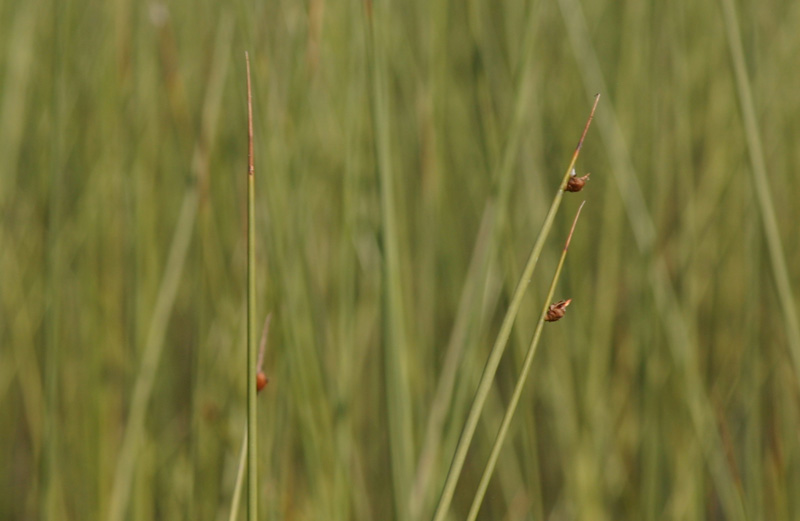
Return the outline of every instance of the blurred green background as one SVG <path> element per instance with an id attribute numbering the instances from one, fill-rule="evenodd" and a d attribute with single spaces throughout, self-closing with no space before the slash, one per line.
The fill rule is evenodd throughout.
<path id="1" fill-rule="evenodd" d="M 340 2 L 320 0 L 264 2 L 0 1 L 0 519 L 228 520 L 245 416 L 245 248 L 246 118 L 244 52 L 249 50 L 253 69 L 256 159 L 258 320 L 274 313 L 265 363 L 270 385 L 259 396 L 260 518 L 284 520 L 430 519 L 480 374 L 524 263 L 585 123 L 594 93 L 603 95 L 577 167 L 592 174 L 584 192 L 566 195 L 522 307 L 456 492 L 451 519 L 463 519 L 477 485 L 575 210 L 586 199 L 556 296 L 574 299 L 564 320 L 546 326 L 534 367 L 480 514 L 486 520 L 800 519 L 800 429 L 798 320 L 800 187 L 800 2 L 583 0 Z"/>

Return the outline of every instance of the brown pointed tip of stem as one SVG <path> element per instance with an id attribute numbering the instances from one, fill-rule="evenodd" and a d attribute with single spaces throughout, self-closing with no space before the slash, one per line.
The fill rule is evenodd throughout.
<path id="1" fill-rule="evenodd" d="M 573 164 L 581 148 L 585 138 L 594 116 L 597 107 L 600 99 L 600 94 L 596 94 L 595 97 L 594 103 L 584 129 L 573 156 Z"/>
<path id="2" fill-rule="evenodd" d="M 572 299 L 568 299 L 562 300 L 550 305 L 545 317 L 545 321 L 550 322 L 555 322 L 564 317 L 567 308 L 571 302 Z"/>
<path id="3" fill-rule="evenodd" d="M 585 199 L 580 205 L 572 224 L 571 228 L 564 247 L 564 251 L 567 251 L 569 247 L 578 219 L 586 202 Z"/>
<path id="4" fill-rule="evenodd" d="M 254 165 L 253 142 L 253 128 L 252 105 L 252 100 L 251 79 L 249 54 L 245 50 L 247 82 L 247 98 L 248 120 L 248 176 L 254 176 Z"/>
<path id="5" fill-rule="evenodd" d="M 564 191 L 571 192 L 578 192 L 582 190 L 585 184 L 589 179 L 590 173 L 588 173 L 582 177 L 578 177 L 573 170 L 573 171 L 568 180 Z"/>

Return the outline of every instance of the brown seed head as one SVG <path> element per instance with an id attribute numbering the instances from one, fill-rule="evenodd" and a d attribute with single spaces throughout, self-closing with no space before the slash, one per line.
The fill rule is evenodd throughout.
<path id="1" fill-rule="evenodd" d="M 581 191 L 584 186 L 586 182 L 589 178 L 590 174 L 588 172 L 585 176 L 579 177 L 575 175 L 573 170 L 573 174 L 569 178 L 565 190 L 569 192 L 577 192 Z"/>
<path id="2" fill-rule="evenodd" d="M 565 314 L 566 307 L 571 303 L 571 298 L 566 300 L 562 300 L 550 305 L 545 317 L 545 321 L 552 322 L 556 321 L 563 317 Z"/>
<path id="3" fill-rule="evenodd" d="M 256 383 L 257 391 L 261 391 L 266 386 L 269 381 L 269 380 L 263 372 L 258 372 L 256 379 Z"/>

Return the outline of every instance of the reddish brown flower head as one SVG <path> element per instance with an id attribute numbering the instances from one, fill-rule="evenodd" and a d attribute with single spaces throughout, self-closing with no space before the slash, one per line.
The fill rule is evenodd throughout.
<path id="1" fill-rule="evenodd" d="M 569 192 L 577 192 L 581 191 L 589 177 L 591 173 L 587 173 L 585 176 L 579 177 L 573 171 L 568 180 L 565 190 Z"/>
<path id="2" fill-rule="evenodd" d="M 566 300 L 562 300 L 550 305 L 545 317 L 545 321 L 552 322 L 556 321 L 563 317 L 565 314 L 566 307 L 571 303 L 571 298 Z"/>
<path id="3" fill-rule="evenodd" d="M 258 372 L 256 379 L 256 383 L 257 391 L 261 391 L 266 386 L 269 381 L 269 380 L 263 372 Z"/>

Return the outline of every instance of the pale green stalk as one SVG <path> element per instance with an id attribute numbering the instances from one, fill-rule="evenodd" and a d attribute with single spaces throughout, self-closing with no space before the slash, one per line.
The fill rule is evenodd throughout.
<path id="1" fill-rule="evenodd" d="M 216 129 L 222 92 L 221 79 L 225 77 L 224 69 L 226 65 L 224 53 L 215 53 L 213 71 L 221 67 L 221 73 L 211 75 L 204 102 L 202 132 L 192 157 L 192 175 L 194 180 L 185 193 L 172 239 L 164 273 L 153 310 L 140 367 L 134 386 L 129 416 L 113 480 L 108 519 L 112 521 L 122 521 L 125 517 L 133 483 L 133 477 L 141 442 L 144 435 L 144 421 L 164 346 L 164 339 L 188 253 L 198 209 L 199 197 L 197 180 L 208 171 L 208 143 L 213 142 Z"/>
<path id="2" fill-rule="evenodd" d="M 529 110 L 531 94 L 534 90 L 532 60 L 534 55 L 535 31 L 531 29 L 526 32 L 521 44 L 522 50 L 517 67 L 520 72 L 515 87 L 511 122 L 506 132 L 506 139 L 502 149 L 495 154 L 489 154 L 494 165 L 492 171 L 497 183 L 497 195 L 487 200 L 464 284 L 434 397 L 431 403 L 410 500 L 411 519 L 417 520 L 433 498 L 427 494 L 438 459 L 438 453 L 446 442 L 441 436 L 445 419 L 450 412 L 457 372 L 465 349 L 470 328 L 474 322 L 488 274 L 493 245 L 506 225 L 507 208 L 512 185 L 514 164 L 517 160 Z M 489 63 L 492 59 L 478 35 L 481 16 L 471 9 L 473 38 L 483 60 Z M 530 8 L 525 26 L 533 27 L 539 10 Z M 437 23 L 446 26 L 447 13 L 441 8 L 437 13 Z M 440 73 L 446 66 L 436 63 L 436 70 Z M 447 94 L 439 93 L 436 99 L 444 99 Z M 445 29 L 437 29 L 436 34 L 440 34 Z"/>
<path id="3" fill-rule="evenodd" d="M 241 448 L 236 478 L 229 516 L 229 521 L 235 521 L 238 517 L 239 507 L 244 478 L 245 468 L 248 467 L 248 427 L 246 422 Z M 256 374 L 262 370 L 263 361 L 269 330 L 272 313 L 269 313 L 265 321 L 263 328 L 259 351 Z"/>
<path id="4" fill-rule="evenodd" d="M 257 454 L 256 377 L 255 308 L 255 223 L 254 200 L 254 168 L 253 135 L 252 98 L 249 55 L 245 52 L 247 75 L 248 120 L 248 141 L 247 230 L 247 367 L 245 380 L 247 391 L 247 434 L 248 478 L 247 517 L 249 521 L 257 521 Z"/>
<path id="5" fill-rule="evenodd" d="M 163 279 L 153 312 L 141 364 L 134 387 L 128 423 L 124 436 L 113 484 L 109 519 L 113 521 L 121 521 L 125 518 L 137 456 L 144 432 L 145 415 L 163 350 L 164 338 L 188 251 L 197 212 L 198 198 L 197 188 L 193 185 L 185 194 L 172 242 Z"/>
<path id="6" fill-rule="evenodd" d="M 783 246 L 778 227 L 776 213 L 769 186 L 766 163 L 754 105 L 753 98 L 742 46 L 742 41 L 734 5 L 731 0 L 721 0 L 722 4 L 726 33 L 733 64 L 738 94 L 751 165 L 751 173 L 767 245 L 778 298 L 783 315 L 790 355 L 793 363 L 796 378 L 800 381 L 800 326 L 790 278 Z"/>
<path id="7" fill-rule="evenodd" d="M 443 521 L 449 508 L 461 470 L 482 410 L 490 389 L 498 366 L 509 337 L 515 318 L 546 239 L 549 233 L 563 196 L 565 186 L 576 162 L 599 100 L 598 94 L 580 140 L 573 154 L 571 162 L 567 168 L 527 261 L 521 277 L 518 283 L 481 377 L 477 390 L 461 435 L 441 494 L 433 517 L 433 521 Z"/>
<path id="8" fill-rule="evenodd" d="M 229 521 L 235 521 L 238 517 L 239 507 L 244 478 L 244 470 L 247 466 L 248 444 L 248 429 L 246 424 L 241 447 L 237 475 L 234 488 L 229 516 Z"/>
<path id="9" fill-rule="evenodd" d="M 413 472 L 414 452 L 411 402 L 408 361 L 409 348 L 406 336 L 400 267 L 400 253 L 396 204 L 394 190 L 394 173 L 390 133 L 391 125 L 383 39 L 387 26 L 374 27 L 384 19 L 382 14 L 386 6 L 377 4 L 366 11 L 368 34 L 367 42 L 371 60 L 372 100 L 372 113 L 380 196 L 383 261 L 382 279 L 385 288 L 383 305 L 384 327 L 384 358 L 387 408 L 392 477 L 397 519 L 408 519 L 408 501 Z"/>
<path id="10" fill-rule="evenodd" d="M 60 369 L 63 365 L 61 334 L 62 323 L 61 302 L 62 294 L 60 281 L 66 276 L 62 265 L 64 257 L 62 247 L 63 242 L 58 237 L 64 217 L 65 174 L 64 170 L 65 100 L 66 83 L 65 78 L 64 55 L 68 54 L 64 27 L 60 20 L 68 10 L 59 2 L 53 19 L 54 27 L 53 75 L 55 79 L 51 85 L 52 101 L 52 119 L 54 130 L 51 140 L 51 161 L 47 240 L 46 277 L 48 286 L 55 289 L 48 294 L 45 325 L 45 353 L 43 370 L 45 405 L 43 417 L 43 450 L 41 498 L 43 511 L 42 519 L 57 519 L 62 515 L 63 505 L 59 448 L 63 434 L 59 426 L 59 403 Z"/>
<path id="11" fill-rule="evenodd" d="M 580 206 L 577 212 L 550 286 L 547 297 L 530 345 L 526 354 L 521 372 L 516 384 L 509 404 L 499 429 L 486 466 L 484 471 L 467 518 L 468 521 L 472 521 L 476 519 L 506 435 L 520 398 L 529 373 L 550 304 L 553 299 L 556 287 L 576 224 L 585 202 L 585 200 Z"/>

